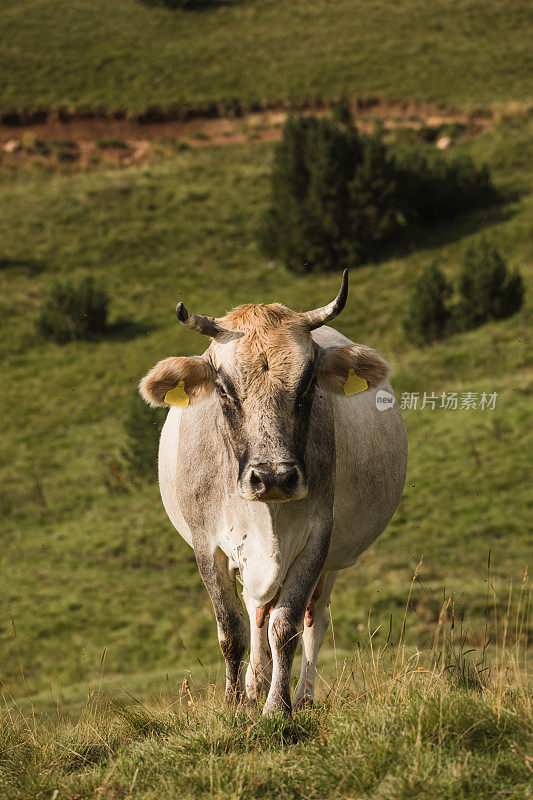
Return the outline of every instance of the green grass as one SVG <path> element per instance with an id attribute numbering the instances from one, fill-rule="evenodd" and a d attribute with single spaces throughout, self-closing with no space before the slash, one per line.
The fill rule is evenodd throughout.
<path id="1" fill-rule="evenodd" d="M 121 685 L 143 697 L 156 693 L 191 670 L 197 680 L 220 676 L 220 660 L 212 611 L 190 550 L 168 524 L 154 482 L 138 488 L 117 483 L 112 466 L 125 442 L 123 420 L 139 378 L 162 356 L 200 352 L 205 343 L 175 323 L 174 306 L 181 297 L 192 309 L 215 315 L 240 302 L 280 300 L 297 309 L 321 305 L 337 293 L 339 275 L 295 275 L 261 257 L 254 236 L 266 204 L 271 145 L 255 143 L 240 147 L 206 148 L 157 158 L 149 167 L 42 173 L 28 165 L 0 178 L 0 298 L 1 416 L 5 458 L 1 466 L 0 628 L 1 678 L 10 693 L 22 699 L 29 690 L 38 709 L 50 705 L 50 694 L 67 707 L 80 706 L 84 682 L 98 679 L 104 653 L 106 686 L 114 693 Z M 386 640 L 392 614 L 392 641 L 398 641 L 409 580 L 421 556 L 425 557 L 412 598 L 406 642 L 422 647 L 431 643 L 443 600 L 453 596 L 454 617 L 468 616 L 468 644 L 483 646 L 487 611 L 487 558 L 491 551 L 491 589 L 498 615 L 505 606 L 511 581 L 515 599 L 528 561 L 531 496 L 527 481 L 530 443 L 527 309 L 509 319 L 455 336 L 429 349 L 414 349 L 405 339 L 402 324 L 410 288 L 423 265 L 436 258 L 450 278 L 456 277 L 464 247 L 483 232 L 524 275 L 531 296 L 532 241 L 531 120 L 505 124 L 460 146 L 492 165 L 495 181 L 508 198 L 503 207 L 429 230 L 401 254 L 352 272 L 350 301 L 337 324 L 341 331 L 382 351 L 394 363 L 396 392 L 498 391 L 495 411 L 405 411 L 410 445 L 409 475 L 402 503 L 389 529 L 361 559 L 357 567 L 340 575 L 332 606 L 337 656 L 348 657 L 367 628 L 377 629 L 376 642 Z M 34 328 L 41 301 L 55 279 L 90 273 L 103 283 L 111 296 L 110 333 L 100 341 L 59 345 L 43 341 Z M 332 666 L 333 633 L 328 634 L 321 663 Z M 496 616 L 489 612 L 488 635 L 495 635 Z"/>
<path id="2" fill-rule="evenodd" d="M 124 110 L 136 114 L 150 107 L 203 106 L 213 102 L 230 108 L 236 97 L 242 103 L 312 100 L 347 95 L 354 97 L 381 96 L 394 99 L 407 97 L 471 108 L 490 108 L 532 102 L 531 5 L 524 0 L 469 0 L 459 3 L 449 0 L 405 0 L 400 4 L 385 0 L 327 0 L 284 2 L 280 0 L 239 0 L 217 3 L 202 12 L 174 11 L 133 0 L 4 0 L 0 36 L 0 112 L 56 108 L 71 110 Z"/>
<path id="3" fill-rule="evenodd" d="M 532 730 L 531 701 L 522 683 L 524 666 L 517 651 L 505 654 L 491 680 L 466 681 L 415 654 L 409 657 L 403 647 L 391 652 L 368 647 L 344 665 L 318 709 L 300 712 L 289 719 L 260 717 L 260 709 L 223 710 L 220 697 L 212 684 L 197 692 L 185 683 L 148 704 L 125 697 L 110 703 L 91 693 L 77 721 L 58 714 L 42 718 L 25 716 L 11 703 L 0 718 L 0 792 L 11 800 L 40 797 L 64 800 L 83 797 L 156 799 L 163 798 L 278 798 L 284 800 L 358 797 L 393 800 L 413 798 L 451 800 L 530 797 L 531 778 L 527 736 Z"/>

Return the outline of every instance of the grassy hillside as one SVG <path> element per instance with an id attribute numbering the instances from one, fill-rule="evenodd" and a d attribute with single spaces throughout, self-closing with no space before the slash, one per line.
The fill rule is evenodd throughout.
<path id="1" fill-rule="evenodd" d="M 146 800 L 165 798 L 279 798 L 284 800 L 358 797 L 393 800 L 455 800 L 501 798 L 520 800 L 530 796 L 531 783 L 526 742 L 531 721 L 531 706 L 520 682 L 522 673 L 514 660 L 503 659 L 497 682 L 483 688 L 466 685 L 441 668 L 423 666 L 399 650 L 390 654 L 377 651 L 359 658 L 347 675 L 340 675 L 321 710 L 300 712 L 290 720 L 260 718 L 257 709 L 223 710 L 217 693 L 200 694 L 185 687 L 161 697 L 158 703 L 102 706 L 94 699 L 88 701 L 79 720 L 57 719 L 44 724 L 22 719 L 15 709 L 0 722 L 0 791 L 11 800 L 29 800 L 38 797 L 71 800 L 79 798 L 136 798 Z M 505 688 L 510 677 L 517 689 Z"/>
<path id="2" fill-rule="evenodd" d="M 3 524 L 0 536 L 0 617 L 1 677 L 8 691 L 20 699 L 30 692 L 37 708 L 56 700 L 75 707 L 102 671 L 111 688 L 118 681 L 140 697 L 181 681 L 190 669 L 198 685 L 221 674 L 213 615 L 191 552 L 167 522 L 154 482 L 140 488 L 119 485 L 110 466 L 124 444 L 123 418 L 139 378 L 162 356 L 200 352 L 204 343 L 175 323 L 174 306 L 180 297 L 193 309 L 216 315 L 238 302 L 279 300 L 295 308 L 314 307 L 335 296 L 340 278 L 334 275 L 295 276 L 259 255 L 254 233 L 267 202 L 271 144 L 252 143 L 243 146 L 160 153 L 148 167 L 43 174 L 29 165 L 0 180 L 1 411 L 4 455 L 0 469 Z M 405 244 L 403 252 L 353 272 L 350 300 L 337 325 L 343 332 L 382 351 L 394 363 L 396 392 L 486 391 L 499 393 L 495 411 L 406 410 L 410 447 L 409 473 L 404 498 L 390 528 L 354 568 L 340 576 L 332 608 L 334 627 L 327 640 L 321 664 L 329 665 L 353 653 L 357 640 L 382 625 L 374 641 L 385 642 L 392 614 L 391 641 L 398 641 L 410 579 L 422 555 L 424 559 L 412 597 L 405 640 L 409 646 L 431 644 L 442 604 L 454 594 L 447 616 L 467 616 L 467 644 L 479 647 L 496 628 L 495 610 L 504 610 L 511 581 L 515 602 L 526 566 L 531 495 L 526 478 L 532 438 L 527 416 L 530 387 L 526 312 L 419 351 L 407 343 L 401 326 L 411 285 L 425 263 L 436 258 L 450 278 L 456 275 L 463 248 L 482 232 L 498 245 L 512 266 L 520 265 L 531 295 L 532 121 L 509 122 L 459 146 L 491 164 L 496 182 L 507 198 L 503 206 L 436 228 Z M 80 276 L 89 272 L 103 280 L 112 296 L 111 331 L 102 341 L 58 345 L 42 341 L 34 330 L 40 302 L 56 276 Z M 491 555 L 490 588 L 487 583 L 488 551 Z"/>
<path id="3" fill-rule="evenodd" d="M 329 98 L 345 94 L 356 97 L 380 95 L 389 98 L 414 98 L 470 107 L 494 107 L 532 102 L 530 33 L 532 24 L 531 4 L 523 0 L 466 0 L 460 3 L 449 0 L 391 2 L 387 0 L 327 0 L 284 2 L 280 0 L 230 0 L 215 3 L 202 11 L 174 11 L 134 0 L 3 0 L 0 33 L 0 112 L 56 108 L 141 112 L 152 106 L 200 106 L 214 102 L 229 105 L 236 97 L 241 103 Z"/>

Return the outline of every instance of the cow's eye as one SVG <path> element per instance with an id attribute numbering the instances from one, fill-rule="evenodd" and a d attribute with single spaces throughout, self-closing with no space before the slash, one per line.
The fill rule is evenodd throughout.
<path id="1" fill-rule="evenodd" d="M 222 399 L 228 399 L 229 397 L 228 393 L 220 386 L 217 387 L 217 388 L 219 396 Z"/>

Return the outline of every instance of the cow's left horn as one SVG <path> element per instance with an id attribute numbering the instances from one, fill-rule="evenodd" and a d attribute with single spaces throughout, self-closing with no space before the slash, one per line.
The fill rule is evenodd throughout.
<path id="1" fill-rule="evenodd" d="M 348 271 L 346 268 L 343 272 L 342 283 L 338 295 L 332 302 L 325 306 L 308 312 L 304 315 L 309 325 L 309 329 L 313 330 L 323 325 L 332 320 L 342 312 L 346 303 L 348 292 Z"/>
<path id="2" fill-rule="evenodd" d="M 241 333 L 228 330 L 222 327 L 215 318 L 209 317 L 188 312 L 181 301 L 176 308 L 176 314 L 180 323 L 197 332 L 210 337 L 218 342 L 223 343 L 228 342 L 241 336 Z"/>

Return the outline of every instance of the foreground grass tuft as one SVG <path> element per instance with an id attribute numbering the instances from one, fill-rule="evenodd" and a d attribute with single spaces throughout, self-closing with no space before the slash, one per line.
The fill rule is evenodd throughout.
<path id="1" fill-rule="evenodd" d="M 294 714 L 291 719 L 263 718 L 258 708 L 227 709 L 222 706 L 220 694 L 213 685 L 197 693 L 183 687 L 154 704 L 131 703 L 122 707 L 93 696 L 77 721 L 61 716 L 35 719 L 24 717 L 12 703 L 7 705 L 0 723 L 0 790 L 13 800 L 28 800 L 33 797 L 74 798 L 82 797 L 181 798 L 321 798 L 326 797 L 411 798 L 524 798 L 531 775 L 527 751 L 527 736 L 532 732 L 531 699 L 519 661 L 521 654 L 514 650 L 489 683 L 473 690 L 449 679 L 445 667 L 420 666 L 428 659 L 419 653 L 409 655 L 401 646 L 395 653 L 369 651 L 343 666 L 348 679 L 340 675 L 318 708 Z"/>

